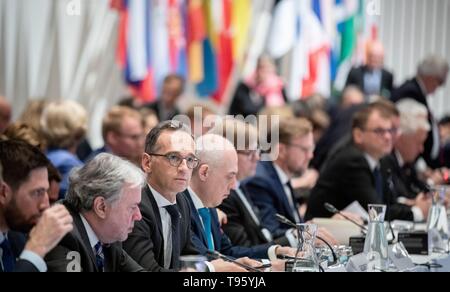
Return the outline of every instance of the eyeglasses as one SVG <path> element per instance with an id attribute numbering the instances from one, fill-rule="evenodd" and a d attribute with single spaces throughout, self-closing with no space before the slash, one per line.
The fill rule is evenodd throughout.
<path id="1" fill-rule="evenodd" d="M 398 133 L 398 129 L 397 128 L 385 129 L 381 128 L 377 128 L 375 129 L 365 129 L 364 131 L 376 134 L 378 136 L 382 137 L 386 134 L 391 134 L 389 135 L 394 136 Z"/>
<path id="2" fill-rule="evenodd" d="M 261 155 L 261 150 L 259 149 L 257 150 L 238 150 L 237 153 L 242 155 L 246 156 L 251 159 L 255 159 Z"/>
<path id="3" fill-rule="evenodd" d="M 287 146 L 288 146 L 300 149 L 301 150 L 306 153 L 314 153 L 315 149 L 315 147 L 306 147 L 301 145 L 293 144 L 287 144 Z"/>
<path id="4" fill-rule="evenodd" d="M 186 157 L 184 157 L 176 153 L 169 153 L 164 155 L 160 154 L 149 153 L 151 154 L 147 154 L 151 156 L 161 157 L 165 158 L 169 163 L 170 165 L 174 167 L 179 167 L 182 163 L 184 159 L 186 162 L 186 164 L 189 169 L 194 169 L 199 165 L 200 161 L 196 156 L 190 155 Z"/>

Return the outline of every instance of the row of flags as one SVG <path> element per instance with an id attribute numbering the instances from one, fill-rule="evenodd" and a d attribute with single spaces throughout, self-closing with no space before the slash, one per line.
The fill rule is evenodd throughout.
<path id="1" fill-rule="evenodd" d="M 176 73 L 185 77 L 187 81 L 195 86 L 197 93 L 201 96 L 210 96 L 220 103 L 235 65 L 242 58 L 247 40 L 248 29 L 250 24 L 252 0 L 112 0 L 112 6 L 119 10 L 120 16 L 118 49 L 117 58 L 124 71 L 126 80 L 135 95 L 146 101 L 152 101 L 156 99 L 164 77 L 171 73 Z"/>
<path id="2" fill-rule="evenodd" d="M 233 72 L 236 66 L 243 62 L 249 43 L 249 31 L 252 20 L 258 17 L 252 10 L 255 1 L 268 1 L 266 0 L 111 0 L 112 6 L 120 12 L 119 36 L 117 58 L 124 71 L 125 79 L 135 95 L 146 101 L 156 100 L 163 79 L 170 73 L 176 73 L 184 76 L 189 83 L 195 86 L 198 95 L 212 97 L 217 103 L 222 103 Z M 308 97 L 316 92 L 330 97 L 332 85 L 342 83 L 352 64 L 363 61 L 364 57 L 364 45 L 366 41 L 377 38 L 377 25 L 376 16 L 367 15 L 367 3 L 375 0 L 278 0 L 274 6 L 272 25 L 267 34 L 267 52 L 275 59 L 291 57 L 289 72 L 285 77 L 288 96 L 292 100 Z"/>

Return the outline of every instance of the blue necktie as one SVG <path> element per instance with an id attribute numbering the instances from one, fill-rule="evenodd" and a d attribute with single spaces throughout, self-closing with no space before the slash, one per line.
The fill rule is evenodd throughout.
<path id="1" fill-rule="evenodd" d="M 100 241 L 95 245 L 94 250 L 95 248 L 96 263 L 97 267 L 100 272 L 104 272 L 104 265 L 105 259 L 104 257 L 103 246 Z"/>
<path id="2" fill-rule="evenodd" d="M 171 217 L 172 229 L 172 257 L 171 261 L 173 270 L 174 269 L 179 269 L 180 267 L 180 263 L 179 259 L 181 254 L 180 249 L 181 242 L 180 229 L 181 214 L 177 205 L 169 205 L 171 206 L 166 206 L 165 208 Z"/>
<path id="3" fill-rule="evenodd" d="M 384 201 L 383 186 L 383 180 L 379 167 L 376 167 L 373 173 L 375 181 L 376 193 L 377 191 L 378 196 L 382 203 Z"/>
<path id="4" fill-rule="evenodd" d="M 15 264 L 15 258 L 12 251 L 11 245 L 8 239 L 4 238 L 6 239 L 0 244 L 0 248 L 2 249 L 2 258 L 1 258 L 4 270 L 4 272 L 13 272 Z"/>
<path id="5" fill-rule="evenodd" d="M 207 208 L 202 208 L 198 210 L 201 217 L 203 221 L 204 229 L 207 241 L 208 246 L 208 250 L 213 251 L 214 251 L 213 236 L 212 237 L 211 222 L 211 217 L 210 210 Z"/>

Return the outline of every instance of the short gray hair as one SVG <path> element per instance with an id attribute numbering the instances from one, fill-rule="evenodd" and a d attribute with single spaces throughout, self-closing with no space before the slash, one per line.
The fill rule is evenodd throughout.
<path id="1" fill-rule="evenodd" d="M 444 79 L 448 73 L 449 71 L 449 64 L 447 60 L 442 57 L 433 55 L 426 58 L 419 64 L 418 69 L 418 74 L 419 76 L 423 76 L 438 77 Z"/>
<path id="2" fill-rule="evenodd" d="M 200 160 L 200 165 L 205 164 L 216 167 L 220 165 L 220 163 L 224 161 L 224 151 L 236 151 L 235 147 L 230 141 L 223 137 L 219 135 L 213 134 L 207 134 L 200 137 L 196 140 L 196 144 L 197 156 Z"/>
<path id="3" fill-rule="evenodd" d="M 419 130 L 430 131 L 431 126 L 428 120 L 428 111 L 426 107 L 422 104 L 412 99 L 408 98 L 409 99 L 404 99 L 398 102 L 396 105 L 400 113 L 400 129 L 403 134 L 415 134 Z"/>
<path id="4" fill-rule="evenodd" d="M 145 180 L 143 172 L 130 162 L 110 154 L 104 153 L 98 155 L 84 166 L 71 172 L 69 180 L 70 184 L 66 200 L 77 212 L 86 211 L 92 211 L 94 200 L 98 197 L 103 197 L 106 201 L 113 203 L 120 199 L 124 186 L 127 184 L 133 187 L 143 187 Z"/>

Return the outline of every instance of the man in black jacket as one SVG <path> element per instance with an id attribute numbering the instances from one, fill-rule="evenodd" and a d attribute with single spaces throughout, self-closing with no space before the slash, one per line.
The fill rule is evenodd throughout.
<path id="1" fill-rule="evenodd" d="M 423 151 L 426 138 L 431 127 L 428 121 L 427 107 L 411 99 L 403 99 L 397 105 L 400 115 L 400 134 L 395 143 L 393 153 L 382 159 L 381 164 L 385 172 L 385 176 L 388 177 L 388 183 L 394 196 L 397 198 L 397 202 L 403 203 L 410 206 L 413 213 L 415 222 L 423 222 L 428 216 L 428 212 L 431 205 L 431 197 L 427 194 L 430 190 L 428 186 L 418 178 L 414 165 L 417 158 Z"/>
<path id="2" fill-rule="evenodd" d="M 432 111 L 428 104 L 427 98 L 435 92 L 439 88 L 444 86 L 446 81 L 449 69 L 448 61 L 440 57 L 434 56 L 427 57 L 419 66 L 416 78 L 407 81 L 392 93 L 392 99 L 395 103 L 402 99 L 411 98 L 426 106 L 428 110 L 428 118 L 432 128 L 428 135 L 425 145 L 425 149 L 422 155 L 428 165 L 433 168 L 439 168 L 439 151 L 440 147 L 438 126 Z"/>
<path id="3" fill-rule="evenodd" d="M 142 166 L 147 176 L 147 183 L 142 192 L 142 201 L 139 207 L 144 219 L 136 224 L 128 239 L 124 244 L 125 250 L 140 264 L 145 268 L 154 272 L 165 272 L 179 270 L 181 266 L 180 255 L 195 255 L 199 253 L 192 243 L 191 222 L 190 208 L 186 198 L 181 193 L 187 188 L 192 176 L 192 172 L 199 162 L 196 156 L 194 140 L 187 128 L 180 123 L 173 121 L 168 121 L 160 124 L 151 131 L 146 140 L 146 152 L 143 156 Z M 207 264 L 210 271 L 238 271 L 239 268 L 231 264 L 220 261 L 215 261 Z"/>
<path id="4" fill-rule="evenodd" d="M 369 44 L 367 51 L 367 60 L 366 65 L 351 69 L 347 79 L 346 86 L 353 85 L 358 87 L 367 97 L 374 96 L 382 96 L 386 98 L 390 98 L 393 87 L 393 83 L 394 79 L 393 74 L 383 68 L 384 62 L 384 50 L 383 45 L 379 42 L 373 42 Z"/>
<path id="5" fill-rule="evenodd" d="M 123 250 L 121 242 L 125 241 L 132 230 L 135 222 L 142 219 L 138 206 L 141 200 L 141 191 L 144 181 L 144 176 L 141 170 L 129 162 L 110 154 L 103 153 L 97 156 L 83 167 L 72 172 L 70 176 L 70 184 L 64 204 L 69 210 L 74 219 L 74 230 L 63 238 L 63 239 L 45 258 L 50 272 L 140 272 L 145 270 L 138 264 Z"/>
<path id="6" fill-rule="evenodd" d="M 337 152 L 334 157 L 330 157 L 321 173 L 319 180 L 311 195 L 306 216 L 306 220 L 319 217 L 330 217 L 334 215 L 325 210 L 324 203 L 330 203 L 340 210 L 344 209 L 351 204 L 356 201 L 363 207 L 367 209 L 369 204 L 388 204 L 388 219 L 396 219 L 413 220 L 413 214 L 410 207 L 396 203 L 387 184 L 387 177 L 383 176 L 379 160 L 393 151 L 393 137 L 395 133 L 393 129 L 392 116 L 380 107 L 372 104 L 358 112 L 354 117 L 351 144 Z"/>
<path id="7" fill-rule="evenodd" d="M 0 272 L 44 272 L 48 270 L 43 258 L 72 228 L 72 219 L 67 209 L 60 205 L 49 208 L 49 198 L 47 193 L 49 188 L 48 175 L 47 169 L 49 162 L 45 156 L 38 149 L 20 141 L 1 141 L 0 146 L 0 267 Z M 6 169 L 3 175 L 1 169 L 2 164 Z M 29 232 L 28 241 L 24 235 Z"/>

